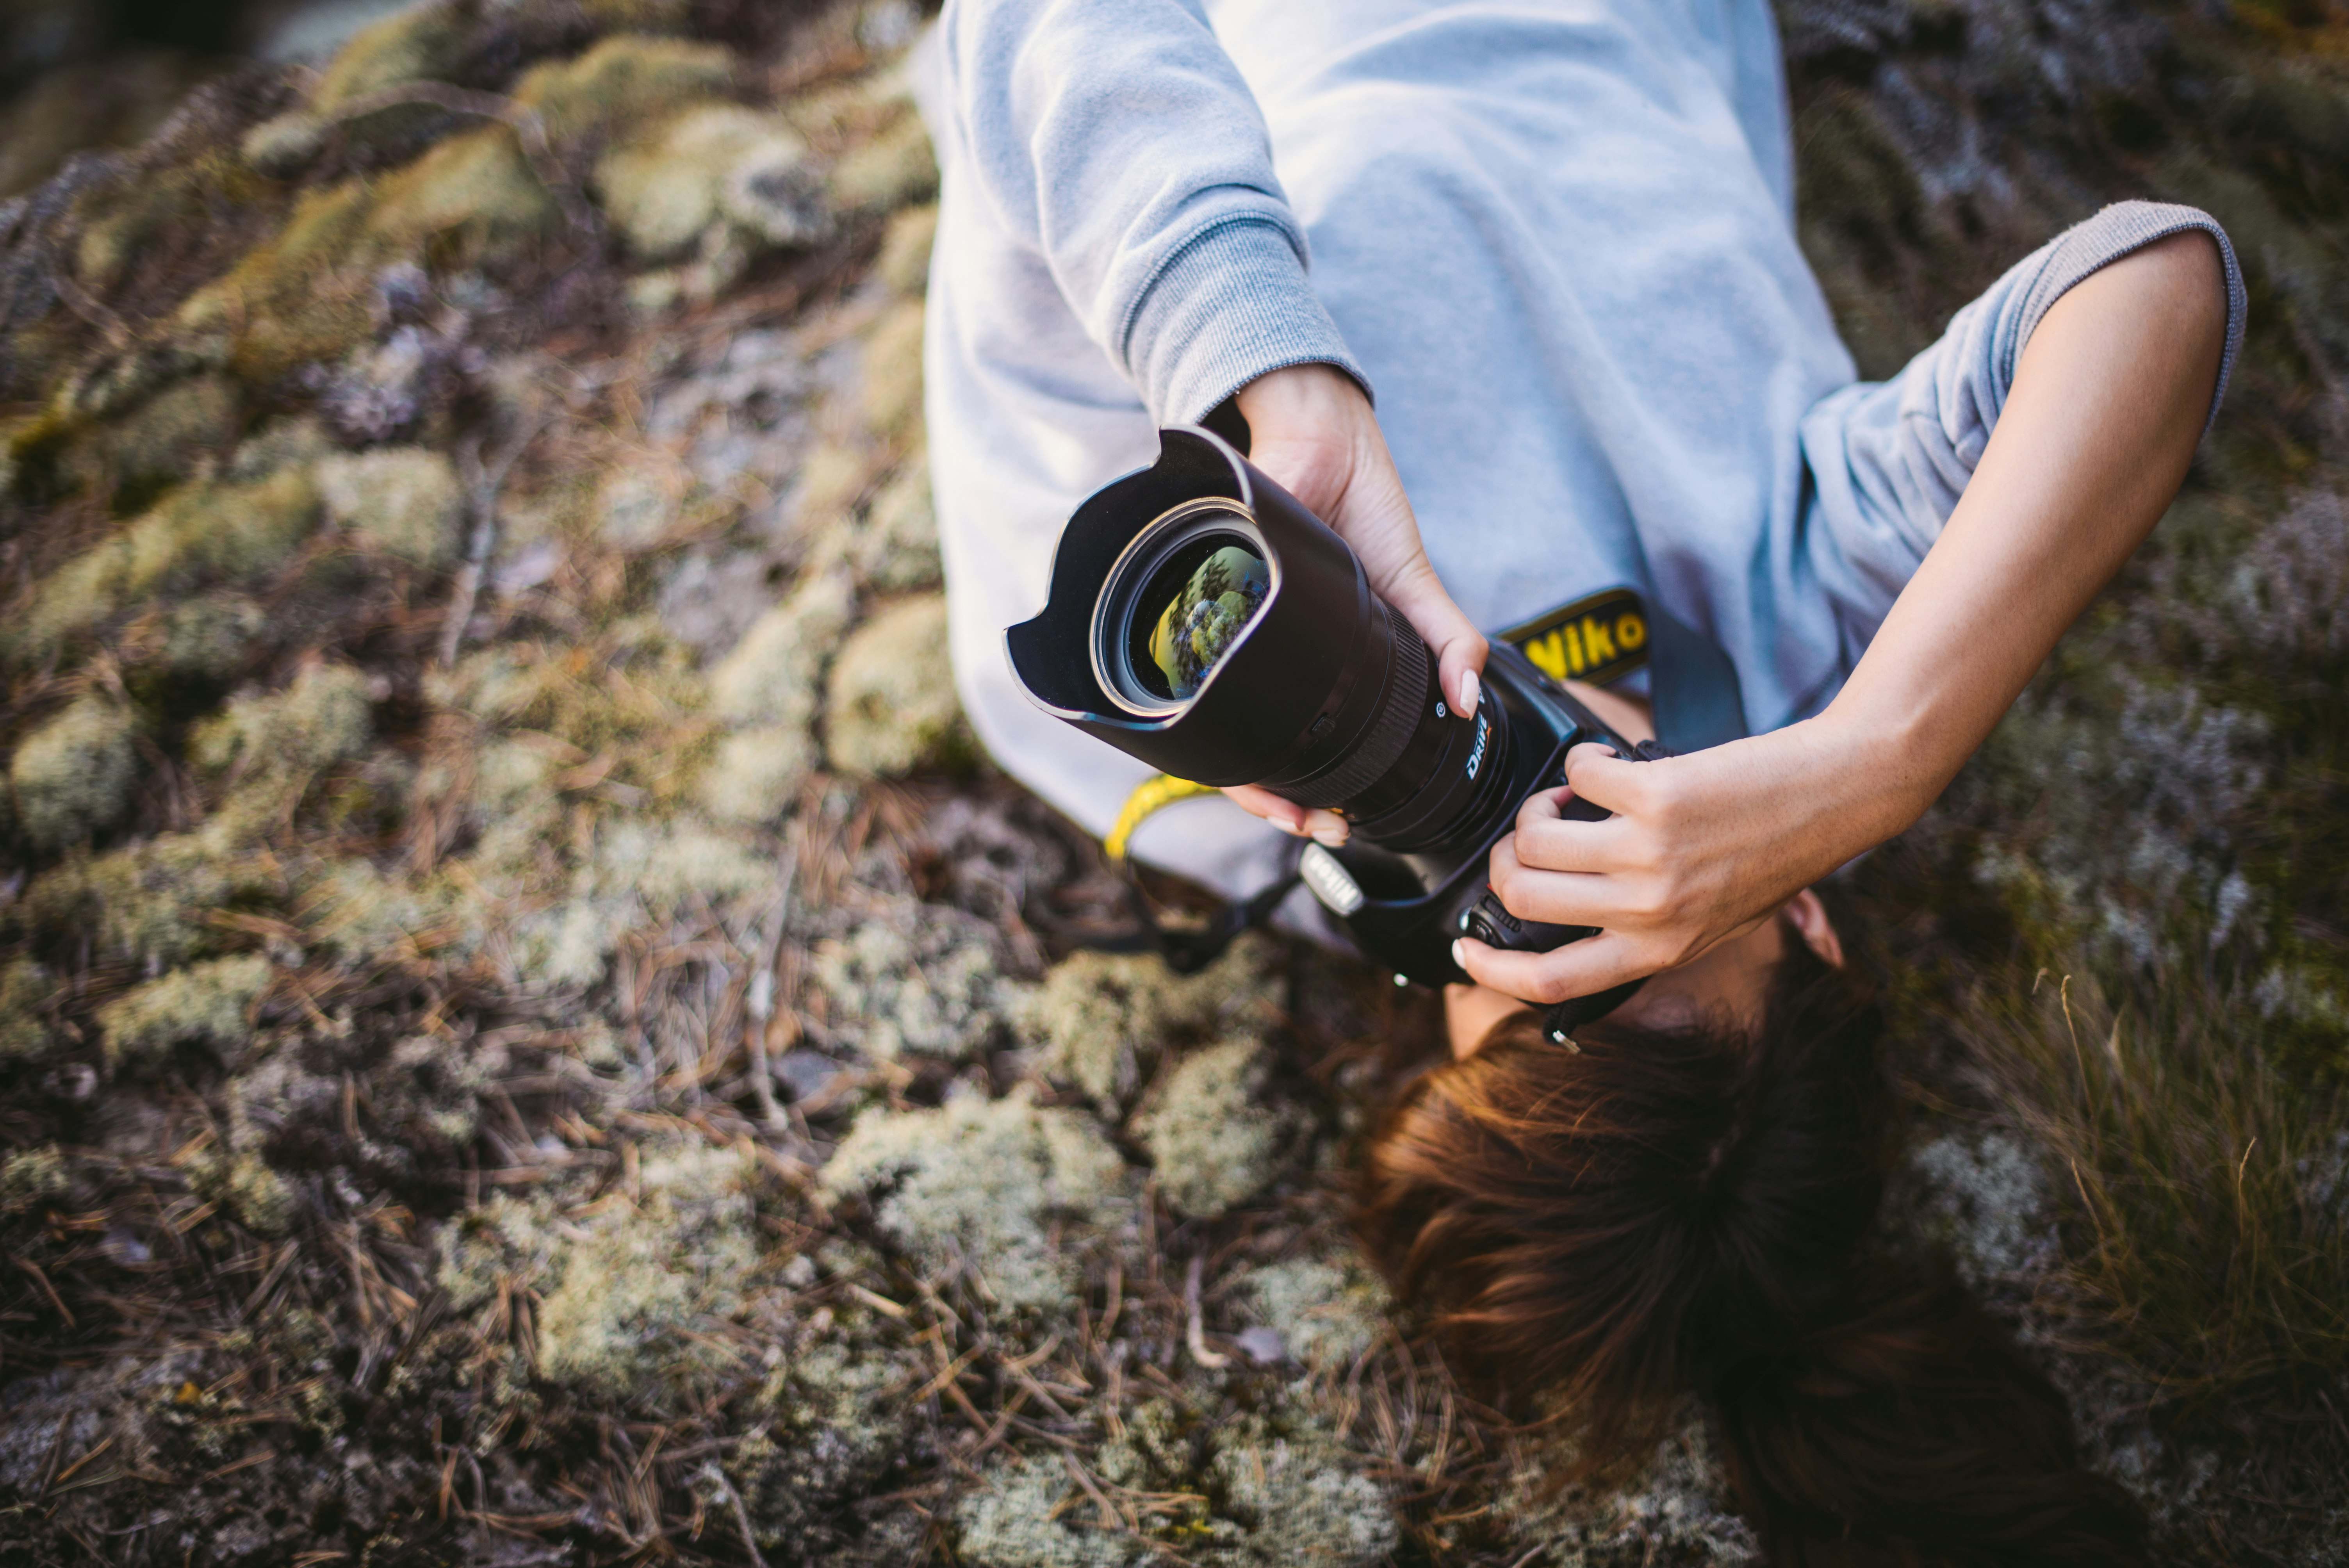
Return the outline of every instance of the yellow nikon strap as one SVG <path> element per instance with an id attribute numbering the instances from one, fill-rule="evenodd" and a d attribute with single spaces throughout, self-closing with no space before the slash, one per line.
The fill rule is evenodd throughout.
<path id="1" fill-rule="evenodd" d="M 1131 837 L 1145 819 L 1165 807 L 1187 799 L 1216 792 L 1213 787 L 1158 773 L 1146 780 L 1130 794 L 1102 844 L 1106 856 L 1115 864 L 1126 861 Z"/>
<path id="2" fill-rule="evenodd" d="M 1609 685 L 1648 664 L 1649 618 L 1639 595 L 1626 587 L 1600 592 L 1548 611 L 1500 634 L 1501 638 L 1514 645 L 1553 680 L 1578 679 L 1597 685 Z"/>

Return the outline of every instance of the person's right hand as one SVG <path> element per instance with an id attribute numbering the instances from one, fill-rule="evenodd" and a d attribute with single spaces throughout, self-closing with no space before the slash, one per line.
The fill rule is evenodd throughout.
<path id="1" fill-rule="evenodd" d="M 1439 689 L 1459 713 L 1474 713 L 1489 645 L 1444 588 L 1428 559 L 1413 515 L 1368 398 L 1355 380 L 1328 364 L 1308 364 L 1279 369 L 1254 380 L 1237 394 L 1236 402 L 1251 432 L 1250 461 L 1338 532 L 1360 558 L 1373 591 L 1404 615 L 1439 657 Z M 1244 809 L 1286 830 L 1333 845 L 1344 842 L 1349 829 L 1343 818 L 1327 810 L 1309 810 L 1254 785 L 1224 791 Z"/>

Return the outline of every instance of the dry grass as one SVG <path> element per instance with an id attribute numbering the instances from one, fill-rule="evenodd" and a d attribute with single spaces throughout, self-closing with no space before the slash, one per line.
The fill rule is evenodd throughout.
<path id="1" fill-rule="evenodd" d="M 2160 1398 L 2205 1415 L 2248 1397 L 2315 1405 L 2335 1398 L 2349 1367 L 2349 1237 L 2344 1234 L 2344 1103 L 2338 1084 L 2298 1082 L 2242 1037 L 2235 1021 L 2176 996 L 2116 1008 L 2068 976 L 2043 975 L 2035 994 L 1975 1008 L 1966 1022 L 1990 1097 L 2044 1156 L 2070 1215 L 2061 1264 L 2042 1284 L 2062 1307 L 2064 1326 L 2101 1352 L 2117 1352 Z"/>

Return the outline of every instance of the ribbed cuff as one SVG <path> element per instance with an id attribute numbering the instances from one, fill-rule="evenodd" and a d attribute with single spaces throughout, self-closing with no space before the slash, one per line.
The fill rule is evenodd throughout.
<path id="1" fill-rule="evenodd" d="M 1163 424 L 1195 422 L 1247 383 L 1276 369 L 1308 363 L 1333 364 L 1368 388 L 1367 379 L 1313 291 L 1298 251 L 1278 222 L 1257 215 L 1234 215 L 1212 223 L 1178 247 L 1143 291 L 1129 314 L 1121 342 L 1123 356 L 1154 416 Z"/>
<path id="2" fill-rule="evenodd" d="M 2045 314 L 2066 292 L 2101 268 L 2152 242 L 2189 230 L 2202 230 L 2215 240 L 2223 263 L 2228 314 L 2225 348 L 2204 431 L 2214 422 L 2242 344 L 2248 306 L 2246 290 L 2237 256 L 2222 227 L 2206 212 L 2189 206 L 2134 201 L 2111 205 L 2062 234 L 2049 249 L 2046 262 L 2024 298 L 2017 330 L 2000 366 L 2003 383 L 2010 387 L 2022 350 Z"/>

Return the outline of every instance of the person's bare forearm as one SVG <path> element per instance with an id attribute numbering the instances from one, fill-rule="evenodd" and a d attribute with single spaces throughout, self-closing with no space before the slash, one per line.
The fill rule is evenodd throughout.
<path id="1" fill-rule="evenodd" d="M 1873 842 L 1911 824 L 1985 738 L 2070 624 L 2149 533 L 2180 485 L 2209 409 L 2225 340 L 2224 281 L 2216 247 L 2207 234 L 2189 231 L 2137 252 L 2086 278 L 2054 304 L 2027 343 L 1994 433 L 1949 521 L 1822 722 L 1848 730 L 1878 756 Z"/>
<path id="2" fill-rule="evenodd" d="M 2181 482 L 2210 407 L 2226 337 L 2225 286 L 2215 244 L 2198 232 L 2159 242 L 2095 273 L 2050 308 L 2027 343 L 1996 427 L 1957 507 L 1843 690 L 1821 715 L 1785 728 L 1662 762 L 1634 765 L 1590 745 L 1568 757 L 1570 788 L 1614 814 L 1600 823 L 1564 820 L 1562 790 L 1535 797 L 1493 856 L 1492 881 L 1506 907 L 1522 918 L 1600 927 L 1603 934 L 1544 954 L 1500 953 L 1464 939 L 1458 959 L 1479 984 L 1541 1003 L 1590 994 L 1688 960 L 1749 926 L 1811 882 L 1914 823 L 1986 737 L 2075 618 L 2149 532 Z"/>

